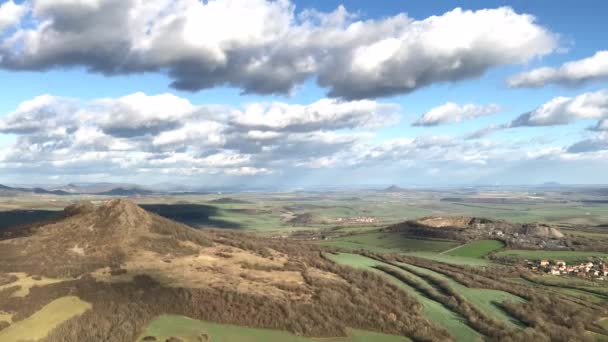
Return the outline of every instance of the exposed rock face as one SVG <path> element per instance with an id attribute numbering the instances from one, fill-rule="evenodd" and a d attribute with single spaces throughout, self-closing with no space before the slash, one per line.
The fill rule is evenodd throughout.
<path id="1" fill-rule="evenodd" d="M 531 236 L 547 238 L 559 239 L 564 237 L 563 233 L 557 229 L 543 224 L 535 224 L 531 225 L 524 225 L 524 233 Z"/>
<path id="2" fill-rule="evenodd" d="M 425 217 L 417 220 L 418 223 L 431 227 L 440 228 L 444 227 L 453 228 L 467 228 L 478 227 L 482 225 L 499 224 L 507 224 L 507 222 L 495 221 L 489 219 L 473 217 L 455 216 L 449 216 L 445 217 L 441 216 L 433 216 L 431 217 Z"/>
<path id="3" fill-rule="evenodd" d="M 544 224 L 518 224 L 505 221 L 474 217 L 456 216 L 433 216 L 405 222 L 386 228 L 391 231 L 401 231 L 416 235 L 465 241 L 479 239 L 494 239 L 501 240 L 512 246 L 531 248 L 544 248 L 548 246 L 559 248 L 566 245 L 564 234 L 555 228 Z"/>

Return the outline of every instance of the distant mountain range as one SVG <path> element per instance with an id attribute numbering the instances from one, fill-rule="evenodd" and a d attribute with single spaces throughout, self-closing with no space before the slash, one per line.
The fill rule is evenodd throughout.
<path id="1" fill-rule="evenodd" d="M 104 183 L 97 184 L 79 185 L 74 184 L 70 184 L 63 186 L 46 189 L 39 187 L 30 188 L 22 187 L 12 187 L 0 184 L 0 196 L 12 196 L 22 194 L 39 194 L 56 195 L 60 196 L 69 195 L 85 194 L 115 196 L 151 195 L 159 192 L 147 189 L 134 185 L 128 185 L 116 186 L 116 184 Z"/>
<path id="2" fill-rule="evenodd" d="M 0 195 L 8 195 L 22 193 L 42 194 L 63 195 L 68 195 L 71 193 L 61 190 L 47 190 L 39 187 L 33 188 L 10 187 L 0 184 Z"/>

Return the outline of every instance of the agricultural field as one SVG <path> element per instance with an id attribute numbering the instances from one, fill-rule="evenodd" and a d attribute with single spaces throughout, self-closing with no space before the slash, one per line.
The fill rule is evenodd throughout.
<path id="1" fill-rule="evenodd" d="M 342 236 L 332 240 L 321 242 L 322 245 L 354 250 L 363 249 L 375 252 L 385 253 L 418 251 L 431 252 L 440 252 L 451 248 L 459 244 L 454 241 L 435 239 L 423 239 L 415 237 L 411 237 L 398 233 L 369 232 L 359 234 Z"/>
<path id="2" fill-rule="evenodd" d="M 364 342 L 368 341 L 389 342 L 405 342 L 410 340 L 403 337 L 352 329 L 348 330 L 349 337 L 343 338 L 325 338 L 321 339 L 307 338 L 287 332 L 275 330 L 250 328 L 232 325 L 210 323 L 192 319 L 183 316 L 167 315 L 163 315 L 151 322 L 138 340 L 138 342 L 144 342 L 146 337 L 154 337 L 158 341 L 163 341 L 167 340 L 171 337 L 179 338 L 184 342 L 197 342 L 201 341 L 226 342 L 234 341 L 253 342 L 312 342 L 316 341 L 349 342 Z"/>
<path id="3" fill-rule="evenodd" d="M 55 328 L 64 322 L 74 317 L 82 314 L 91 308 L 91 304 L 85 302 L 74 296 L 66 296 L 55 300 L 46 305 L 29 317 L 25 319 L 15 323 L 0 331 L 0 341 L 24 341 L 39 340 L 44 338 Z"/>
<path id="4" fill-rule="evenodd" d="M 545 259 L 553 260 L 558 259 L 563 260 L 569 263 L 575 263 L 587 261 L 591 258 L 597 257 L 601 257 L 605 258 L 608 257 L 607 253 L 588 251 L 564 251 L 542 250 L 523 250 L 507 249 L 496 253 L 497 256 L 502 257 L 510 257 L 520 259 L 536 260 Z"/>
<path id="5" fill-rule="evenodd" d="M 500 249 L 506 245 L 503 242 L 495 240 L 477 240 L 450 250 L 442 252 L 442 254 L 447 254 L 451 256 L 461 257 L 476 258 L 483 258 L 490 253 Z"/>
<path id="6" fill-rule="evenodd" d="M 447 254 L 438 253 L 422 252 L 408 252 L 403 255 L 418 257 L 444 263 L 450 264 L 471 266 L 475 267 L 480 266 L 487 266 L 492 264 L 492 261 L 484 258 L 478 258 L 458 256 L 454 256 Z"/>

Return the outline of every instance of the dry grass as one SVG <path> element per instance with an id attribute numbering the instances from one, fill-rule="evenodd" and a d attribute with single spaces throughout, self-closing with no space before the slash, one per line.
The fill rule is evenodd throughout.
<path id="1" fill-rule="evenodd" d="M 196 248 L 196 253 L 181 256 L 162 254 L 147 250 L 141 251 L 129 258 L 121 266 L 126 272 L 119 275 L 113 275 L 109 267 L 99 269 L 91 274 L 97 281 L 116 282 L 131 281 L 134 276 L 146 274 L 154 278 L 165 286 L 174 287 L 199 288 L 231 288 L 243 293 L 301 300 L 309 299 L 312 293 L 301 272 L 293 270 L 284 270 L 285 265 L 288 261 L 287 257 L 275 251 L 270 251 L 271 257 L 266 258 L 249 251 L 234 247 L 218 244 L 212 247 L 201 247 L 191 243 L 184 243 L 190 248 Z M 342 279 L 330 273 L 319 270 L 313 270 L 311 275 L 332 281 L 343 281 Z M 245 266 L 243 265 L 254 265 L 258 267 Z"/>
<path id="2" fill-rule="evenodd" d="M 19 286 L 19 290 L 18 290 L 11 294 L 11 296 L 16 297 L 26 297 L 29 293 L 31 288 L 35 286 L 43 286 L 61 282 L 69 280 L 70 279 L 58 279 L 42 277 L 28 275 L 25 273 L 19 272 L 14 273 L 9 273 L 9 275 L 14 275 L 19 279 L 14 282 L 0 286 L 0 291 L 4 289 L 9 288 L 15 286 Z"/>
<path id="3" fill-rule="evenodd" d="M 71 296 L 66 296 L 55 300 L 43 307 L 43 308 L 24 320 L 15 323 L 0 331 L 0 341 L 37 341 L 45 338 L 51 331 L 62 323 L 89 310 L 92 306 L 88 303 L 81 300 L 77 297 Z"/>
<path id="4" fill-rule="evenodd" d="M 12 320 L 13 314 L 1 311 L 0 312 L 0 322 L 3 322 L 12 323 Z"/>

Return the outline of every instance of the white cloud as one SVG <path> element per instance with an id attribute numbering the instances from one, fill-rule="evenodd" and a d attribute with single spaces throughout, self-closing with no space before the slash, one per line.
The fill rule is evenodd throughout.
<path id="1" fill-rule="evenodd" d="M 421 116 L 418 120 L 413 123 L 414 126 L 434 126 L 443 124 L 456 123 L 477 118 L 483 116 L 493 114 L 501 110 L 500 106 L 493 104 L 484 105 L 470 104 L 459 105 L 452 102 L 448 102 L 440 106 L 433 108 Z"/>
<path id="2" fill-rule="evenodd" d="M 373 129 L 386 126 L 398 122 L 399 106 L 394 104 L 385 104 L 374 101 L 364 100 L 344 102 L 333 99 L 322 99 L 309 105 L 295 105 L 277 102 L 253 104 L 246 107 L 244 111 L 237 114 L 234 121 L 237 125 L 260 130 L 274 130 L 307 131 L 324 129 L 365 128 Z"/>
<path id="3" fill-rule="evenodd" d="M 370 131 L 367 123 L 379 121 L 363 113 L 352 114 L 347 101 L 320 101 L 335 109 L 318 111 L 319 115 L 310 115 L 319 104 L 302 105 L 267 103 L 242 107 L 193 104 L 173 95 L 147 95 L 139 93 L 123 97 L 94 100 L 88 102 L 44 95 L 22 103 L 13 113 L 0 117 L 0 133 L 16 134 L 15 141 L 0 152 L 0 167 L 4 173 L 40 179 L 58 176 L 63 180 L 92 174 L 147 183 L 165 177 L 178 177 L 200 182 L 202 178 L 219 185 L 229 179 L 252 176 L 274 182 L 296 182 L 305 179 L 330 182 L 363 182 L 378 176 L 392 175 L 398 179 L 424 179 L 438 175 L 433 170 L 440 170 L 441 178 L 457 176 L 459 180 L 489 174 L 525 163 L 572 161 L 592 161 L 600 163 L 608 148 L 605 132 L 598 129 L 586 132 L 589 137 L 577 143 L 561 146 L 554 142 L 540 139 L 525 141 L 493 141 L 485 139 L 470 140 L 444 135 L 436 135 L 387 139 L 379 132 Z M 603 94 L 599 91 L 558 103 L 576 118 L 600 116 Z M 252 128 L 253 122 L 240 122 L 250 106 L 264 108 L 259 113 L 263 128 Z M 141 125 L 147 118 L 155 122 L 154 126 Z M 379 104 L 365 102 L 372 112 Z M 541 120 L 532 115 L 529 120 Z M 279 108 L 279 116 L 272 108 Z"/>
<path id="4" fill-rule="evenodd" d="M 83 66 L 91 71 L 107 74 L 125 74 L 141 72 L 165 72 L 173 80 L 172 87 L 185 90 L 196 90 L 225 85 L 239 88 L 248 93 L 289 93 L 298 85 L 314 77 L 334 98 L 359 99 L 407 93 L 436 82 L 452 82 L 477 77 L 497 65 L 524 63 L 532 58 L 552 53 L 557 45 L 556 36 L 536 23 L 534 16 L 518 13 L 507 7 L 469 11 L 455 9 L 442 15 L 417 20 L 402 13 L 380 19 L 361 19 L 340 6 L 332 12 L 308 10 L 297 13 L 293 4 L 287 0 L 272 1 L 264 0 L 151 0 L 147 1 L 131 0 L 35 0 L 28 13 L 34 20 L 27 23 L 7 23 L 17 31 L 0 44 L 0 67 L 13 70 L 44 70 L 55 67 Z"/>
<path id="5" fill-rule="evenodd" d="M 593 56 L 579 60 L 571 61 L 564 64 L 557 68 L 545 67 L 535 69 L 515 75 L 509 78 L 507 82 L 510 87 L 540 87 L 550 83 L 573 85 L 579 84 L 590 81 L 599 81 L 608 79 L 608 51 L 597 51 Z"/>
<path id="6" fill-rule="evenodd" d="M 590 130 L 602 131 L 608 128 L 606 121 L 608 118 L 608 92 L 601 90 L 596 92 L 590 92 L 581 94 L 575 97 L 556 97 L 550 100 L 531 111 L 520 115 L 512 121 L 503 124 L 493 125 L 478 130 L 467 135 L 464 139 L 471 140 L 485 137 L 497 131 L 520 127 L 529 127 L 548 126 L 565 125 L 578 120 L 599 120 L 595 126 L 590 128 Z"/>
<path id="7" fill-rule="evenodd" d="M 608 94 L 605 90 L 596 92 L 584 93 L 575 97 L 557 97 L 543 104 L 530 112 L 521 115 L 510 123 L 506 125 L 506 128 L 524 126 L 540 126 L 563 125 L 579 119 L 602 119 L 608 117 Z"/>
<path id="8" fill-rule="evenodd" d="M 194 105 L 187 100 L 171 94 L 147 95 L 142 92 L 121 97 L 97 99 L 87 102 L 47 95 L 40 96 L 19 105 L 15 111 L 0 118 L 0 133 L 8 133 L 17 135 L 16 142 L 0 155 L 2 165 L 43 170 L 47 167 L 49 172 L 67 172 L 77 170 L 91 172 L 93 168 L 112 170 L 140 170 L 148 172 L 153 169 L 165 171 L 172 170 L 181 174 L 221 173 L 235 176 L 271 173 L 273 168 L 280 168 L 306 162 L 312 158 L 328 158 L 348 150 L 359 141 L 370 137 L 369 130 L 378 129 L 395 121 L 399 107 L 395 104 L 366 101 L 348 102 L 324 99 L 308 105 L 278 103 L 253 103 L 242 108 L 223 105 Z"/>
<path id="9" fill-rule="evenodd" d="M 8 0 L 0 5 L 0 35 L 8 28 L 12 27 L 18 24 L 25 13 L 27 9 L 25 5 L 21 4 L 17 4 L 12 0 Z"/>

